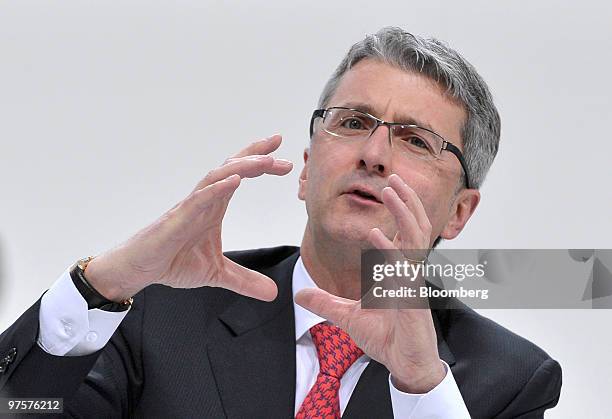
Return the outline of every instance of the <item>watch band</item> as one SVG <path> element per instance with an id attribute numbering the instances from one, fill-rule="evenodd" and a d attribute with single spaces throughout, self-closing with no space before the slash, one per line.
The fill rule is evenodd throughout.
<path id="1" fill-rule="evenodd" d="M 88 258 L 77 261 L 70 270 L 70 276 L 75 286 L 87 303 L 89 309 L 94 309 L 94 308 L 112 312 L 119 312 L 128 310 L 133 302 L 133 298 L 130 298 L 121 302 L 116 302 L 108 299 L 101 295 L 87 280 L 84 273 L 87 266 L 94 257 L 88 257 Z"/>

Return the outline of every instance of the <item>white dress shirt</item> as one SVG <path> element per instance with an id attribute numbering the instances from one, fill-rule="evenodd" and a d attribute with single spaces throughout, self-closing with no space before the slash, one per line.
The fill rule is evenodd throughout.
<path id="1" fill-rule="evenodd" d="M 129 311 L 119 312 L 109 312 L 97 309 L 88 310 L 86 303 L 73 283 L 68 269 L 62 275 L 43 296 L 40 309 L 38 345 L 48 353 L 58 356 L 78 356 L 90 354 L 104 347 Z M 433 418 L 464 419 L 470 417 L 449 367 L 445 362 L 446 375 L 442 382 L 428 393 L 422 394 L 412 394 L 401 392 L 393 386 L 389 376 L 389 386 L 394 418 Z M 294 303 L 296 340 L 296 380 L 295 413 L 299 410 L 301 404 L 315 382 L 319 369 L 318 357 L 315 346 L 309 331 L 310 327 L 326 320 Z M 339 393 L 340 407 L 342 414 L 359 379 L 371 359 L 367 355 L 363 355 L 348 369 L 342 378 Z M 302 289 L 316 286 L 299 257 L 294 267 L 292 287 L 293 295 Z"/>

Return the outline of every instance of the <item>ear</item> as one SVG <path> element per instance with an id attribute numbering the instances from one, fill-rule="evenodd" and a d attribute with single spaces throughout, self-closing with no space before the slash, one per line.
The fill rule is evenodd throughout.
<path id="1" fill-rule="evenodd" d="M 304 166 L 300 174 L 299 179 L 298 198 L 304 201 L 306 194 L 306 188 L 308 176 L 308 168 L 309 148 L 305 148 L 303 154 Z"/>
<path id="2" fill-rule="evenodd" d="M 440 234 L 441 237 L 448 240 L 453 239 L 462 231 L 467 222 L 474 212 L 480 201 L 480 194 L 478 190 L 474 189 L 462 189 L 457 195 L 450 209 L 450 218 Z"/>

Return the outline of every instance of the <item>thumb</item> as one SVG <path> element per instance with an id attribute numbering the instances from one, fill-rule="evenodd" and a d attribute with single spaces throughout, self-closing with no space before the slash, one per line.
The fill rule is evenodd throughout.
<path id="1" fill-rule="evenodd" d="M 237 293 L 243 295 L 265 301 L 272 301 L 277 297 L 278 291 L 276 283 L 269 277 L 256 271 L 249 269 L 238 264 L 225 257 L 227 265 L 227 275 L 224 275 L 224 282 L 216 285 L 228 289 Z"/>
<path id="2" fill-rule="evenodd" d="M 300 291 L 295 295 L 295 302 L 306 309 L 330 321 L 339 327 L 344 329 L 350 316 L 359 302 L 352 300 L 336 296 L 328 292 L 318 288 L 308 288 Z"/>

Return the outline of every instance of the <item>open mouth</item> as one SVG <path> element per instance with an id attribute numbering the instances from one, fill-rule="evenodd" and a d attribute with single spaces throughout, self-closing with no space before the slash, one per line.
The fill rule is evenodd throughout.
<path id="1" fill-rule="evenodd" d="M 363 190 L 359 189 L 353 189 L 355 190 L 351 190 L 348 194 L 360 201 L 370 202 L 375 203 L 382 203 L 379 199 L 372 194 Z"/>

